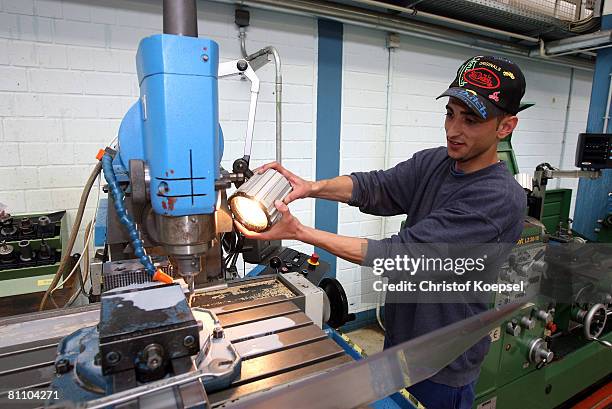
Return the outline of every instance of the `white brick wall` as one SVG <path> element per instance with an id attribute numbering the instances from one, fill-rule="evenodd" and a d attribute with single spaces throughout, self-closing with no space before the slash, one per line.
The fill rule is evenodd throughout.
<path id="1" fill-rule="evenodd" d="M 353 171 L 363 171 L 384 167 L 384 149 L 386 114 L 387 52 L 385 46 L 385 34 L 381 32 L 344 26 L 343 61 L 343 92 L 342 125 L 340 151 L 340 174 L 347 174 Z M 341 204 L 339 208 L 339 219 L 338 234 L 371 238 L 380 238 L 381 218 L 360 213 L 358 209 Z M 351 311 L 360 311 L 374 307 L 361 302 L 361 279 L 360 268 L 353 264 L 339 259 L 337 265 L 337 277 L 343 285 L 346 291 Z"/>
<path id="2" fill-rule="evenodd" d="M 68 221 L 72 224 L 82 187 L 94 163 L 97 150 L 115 136 L 121 120 L 139 94 L 135 69 L 135 54 L 140 38 L 162 31 L 161 2 L 106 0 L 93 2 L 84 0 L 0 0 L 0 202 L 8 204 L 13 213 L 69 209 Z M 316 23 L 314 19 L 281 15 L 265 11 L 251 10 L 251 26 L 247 31 L 247 48 L 251 52 L 269 44 L 277 47 L 283 60 L 284 92 L 284 157 L 287 166 L 303 177 L 312 178 L 314 166 L 315 99 Z M 226 141 L 223 165 L 230 170 L 233 159 L 242 156 L 249 99 L 248 81 L 229 79 L 220 81 L 220 110 Z M 241 58 L 233 6 L 199 1 L 199 34 L 219 42 L 222 61 Z M 274 159 L 274 69 L 271 63 L 257 72 L 262 81 L 253 148 L 253 165 L 257 166 Z M 291 206 L 296 215 L 306 224 L 313 225 L 313 201 L 305 201 Z M 82 229 L 92 216 L 95 196 L 92 196 Z M 299 245 L 300 250 L 309 251 L 312 247 Z"/>
<path id="3" fill-rule="evenodd" d="M 402 36 L 400 48 L 394 52 L 392 70 L 389 166 L 410 158 L 416 151 L 445 144 L 444 121 L 446 99 L 434 100 L 452 80 L 460 63 L 479 51 Z M 345 26 L 342 128 L 340 173 L 345 174 L 356 171 L 384 168 L 386 87 L 388 63 L 384 34 L 374 30 Z M 525 73 L 527 82 L 525 101 L 535 102 L 536 106 L 519 114 L 519 126 L 513 137 L 513 144 L 521 172 L 533 173 L 535 166 L 543 161 L 559 167 L 570 80 L 570 69 L 516 58 Z M 572 168 L 577 134 L 585 130 L 590 94 L 592 74 L 576 70 L 569 119 L 564 167 Z M 339 234 L 381 239 L 381 218 L 361 214 L 359 210 L 341 204 L 339 211 Z M 361 311 L 372 307 L 368 296 L 359 267 L 351 263 L 338 261 L 338 276 L 346 290 L 352 312 Z M 384 237 L 396 233 L 404 216 L 387 218 Z M 560 186 L 575 187 L 575 182 L 563 181 Z"/>

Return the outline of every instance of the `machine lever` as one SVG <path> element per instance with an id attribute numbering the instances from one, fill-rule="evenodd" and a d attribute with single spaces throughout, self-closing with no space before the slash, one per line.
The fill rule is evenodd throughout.
<path id="1" fill-rule="evenodd" d="M 276 272 L 276 274 L 280 274 L 280 269 L 282 266 L 282 261 L 278 256 L 277 258 L 276 256 L 271 258 L 269 263 L 271 268 L 273 268 Z"/>
<path id="2" fill-rule="evenodd" d="M 612 349 L 612 343 L 608 341 L 600 339 L 596 337 L 593 337 L 593 341 L 595 341 L 602 345 L 603 346 L 607 348 L 608 348 Z"/>
<path id="3" fill-rule="evenodd" d="M 548 363 L 546 359 L 545 358 L 537 364 L 536 365 L 536 370 L 539 370 L 543 368 Z"/>

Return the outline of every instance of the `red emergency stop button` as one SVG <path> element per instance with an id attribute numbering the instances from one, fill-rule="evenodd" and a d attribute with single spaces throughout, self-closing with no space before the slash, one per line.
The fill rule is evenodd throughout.
<path id="1" fill-rule="evenodd" d="M 307 259 L 308 267 L 309 269 L 313 270 L 320 264 L 319 261 L 319 255 L 316 253 L 312 253 L 312 254 L 308 260 Z"/>
<path id="2" fill-rule="evenodd" d="M 554 322 L 550 321 L 546 326 L 546 327 L 551 333 L 555 333 L 557 330 L 557 326 Z"/>

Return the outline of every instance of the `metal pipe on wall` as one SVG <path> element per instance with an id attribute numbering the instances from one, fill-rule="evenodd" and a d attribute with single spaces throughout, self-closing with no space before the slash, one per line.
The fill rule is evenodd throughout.
<path id="1" fill-rule="evenodd" d="M 540 40 L 539 48 L 533 49 L 530 53 L 530 55 L 539 55 L 546 57 L 555 57 L 589 51 L 609 47 L 612 41 L 612 30 L 601 30 L 596 32 L 558 40 L 550 41 L 546 43 Z"/>
<path id="2" fill-rule="evenodd" d="M 608 125 L 610 117 L 610 105 L 612 101 L 612 72 L 611 74 L 609 74 L 608 94 L 604 119 L 604 125 L 603 123 L 602 133 L 607 133 Z"/>
<path id="3" fill-rule="evenodd" d="M 576 50 L 569 51 L 557 54 L 544 54 L 545 57 L 552 58 L 560 57 L 568 55 L 571 55 L 579 53 L 591 53 L 598 50 L 612 47 L 612 44 L 606 44 L 608 45 L 599 46 L 591 48 Z"/>
<path id="4" fill-rule="evenodd" d="M 485 32 L 506 36 L 530 42 L 536 43 L 540 42 L 538 38 L 527 36 L 521 34 L 515 33 L 467 22 L 422 11 L 418 11 L 418 15 L 427 19 L 448 23 L 467 28 L 479 30 Z M 387 9 L 416 15 L 418 10 L 408 7 L 404 7 L 373 0 L 352 0 L 353 2 Z"/>
<path id="5" fill-rule="evenodd" d="M 392 99 L 393 77 L 393 70 L 395 49 L 399 47 L 399 41 L 395 42 L 394 43 L 391 37 L 395 34 L 388 33 L 386 41 L 387 43 L 387 61 L 388 67 L 387 67 L 386 90 L 386 105 L 385 109 L 386 113 L 385 120 L 385 140 L 383 169 L 388 169 L 390 164 L 390 157 L 391 151 L 390 147 L 392 111 Z M 381 226 L 381 233 L 380 231 L 381 238 L 384 238 L 386 231 L 386 217 L 382 217 Z"/>
<path id="6" fill-rule="evenodd" d="M 241 44 L 241 51 L 242 55 L 247 61 L 251 61 L 263 55 L 272 55 L 275 66 L 275 90 L 276 140 L 276 151 L 275 158 L 276 162 L 281 163 L 282 159 L 282 82 L 281 59 L 277 49 L 271 46 L 266 47 L 250 55 L 247 53 L 246 46 L 246 32 L 244 27 L 240 27 L 239 36 Z"/>
<path id="7" fill-rule="evenodd" d="M 571 108 L 572 100 L 573 89 L 575 76 L 575 71 L 572 67 L 570 70 L 570 80 L 568 94 L 568 98 L 567 102 L 564 123 L 564 127 L 562 139 L 561 153 L 560 154 L 559 168 L 563 169 L 564 164 L 564 160 L 567 144 L 567 135 L 569 123 L 569 117 Z M 558 190 L 561 186 L 561 178 L 558 178 L 556 187 Z"/>
<path id="8" fill-rule="evenodd" d="M 311 0 L 294 0 L 290 2 L 279 0 L 210 0 L 215 2 L 252 7 L 279 12 L 312 17 L 320 17 L 351 25 L 355 25 L 372 29 L 388 31 L 423 39 L 436 41 L 457 46 L 468 47 L 495 53 L 504 53 L 512 56 L 537 60 L 546 62 L 550 64 L 591 71 L 595 68 L 592 62 L 576 57 L 542 58 L 537 55 L 530 56 L 531 48 L 500 40 L 496 40 L 468 33 L 455 29 L 440 27 L 433 24 L 425 23 L 357 8 Z"/>
<path id="9" fill-rule="evenodd" d="M 396 43 L 392 43 L 391 33 L 388 33 L 387 38 L 388 67 L 387 71 L 386 90 L 386 108 L 385 131 L 385 144 L 383 169 L 388 169 L 390 164 L 391 127 L 392 113 L 392 99 L 393 77 L 394 56 L 395 50 L 399 45 L 399 41 Z M 382 321 L 381 313 L 381 309 L 383 301 L 383 293 L 379 291 L 377 299 L 375 310 L 377 322 L 380 328 L 384 331 L 386 330 Z M 381 217 L 381 230 L 380 235 L 382 239 L 386 236 L 386 217 Z"/>

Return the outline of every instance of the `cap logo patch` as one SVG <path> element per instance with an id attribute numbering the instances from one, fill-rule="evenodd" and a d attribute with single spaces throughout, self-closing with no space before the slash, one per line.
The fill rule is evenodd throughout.
<path id="1" fill-rule="evenodd" d="M 497 102 L 499 102 L 499 95 L 500 91 L 497 91 L 489 95 L 489 99 L 493 100 Z"/>
<path id="2" fill-rule="evenodd" d="M 463 87 L 465 84 L 464 76 L 466 72 L 474 68 L 479 60 L 480 60 L 480 56 L 478 56 L 471 59 L 460 68 L 458 75 L 458 83 L 460 87 Z"/>
<path id="3" fill-rule="evenodd" d="M 495 89 L 499 87 L 500 83 L 499 77 L 492 71 L 486 68 L 476 68 L 466 71 L 463 75 L 463 79 L 470 84 L 476 86 L 480 88 L 489 89 Z"/>
<path id="4" fill-rule="evenodd" d="M 515 78 L 515 77 L 513 73 L 509 71 L 504 71 L 503 74 L 504 77 L 508 77 L 512 79 L 513 81 Z"/>

